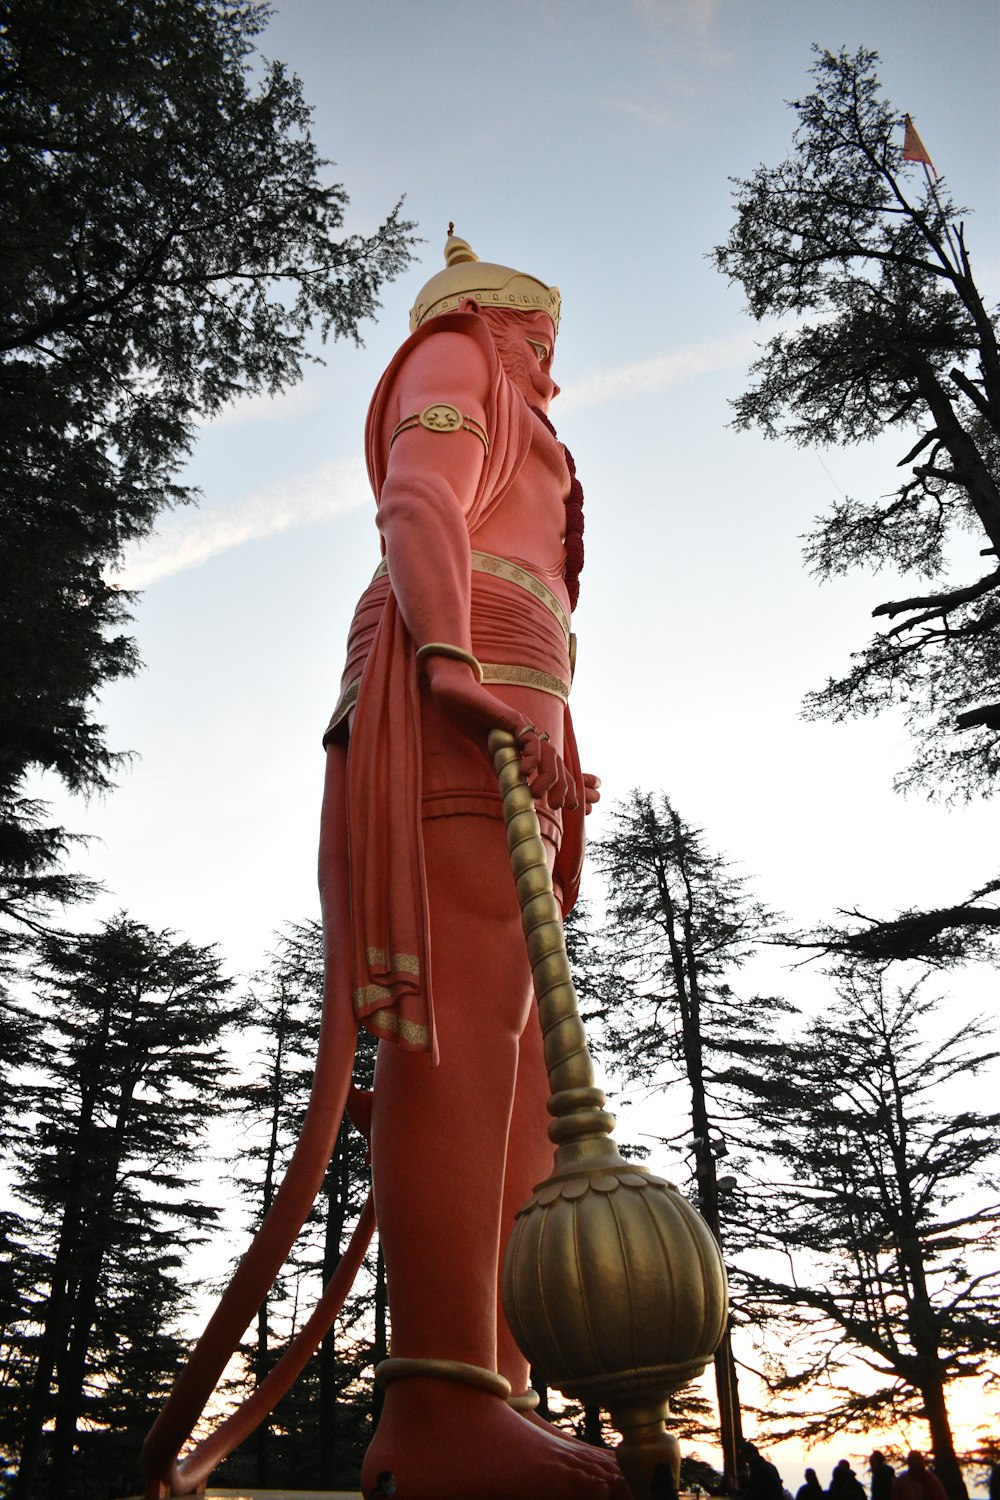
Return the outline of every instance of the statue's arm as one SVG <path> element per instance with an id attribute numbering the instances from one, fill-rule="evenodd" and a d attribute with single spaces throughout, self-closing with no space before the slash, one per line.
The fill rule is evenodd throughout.
<path id="1" fill-rule="evenodd" d="M 476 495 L 486 454 L 482 440 L 471 431 L 433 432 L 418 424 L 400 433 L 392 443 L 378 505 L 378 523 L 384 542 L 390 578 L 407 630 L 418 647 L 428 641 L 444 641 L 470 651 L 470 542 L 466 516 Z M 485 353 L 475 339 L 460 333 L 442 332 L 424 340 L 413 350 L 399 374 L 385 423 L 394 427 L 434 403 L 448 403 L 485 428 L 489 372 Z"/>
<path id="2" fill-rule="evenodd" d="M 471 652 L 471 549 L 467 517 L 475 501 L 486 456 L 484 442 L 472 431 L 432 432 L 418 424 L 400 432 L 391 446 L 386 474 L 379 498 L 378 523 L 383 537 L 390 579 L 405 625 L 416 647 L 439 641 Z M 434 403 L 451 404 L 485 431 L 490 372 L 485 354 L 476 340 L 460 333 L 441 332 L 417 345 L 400 372 L 388 417 L 394 427 Z M 478 683 L 470 665 L 445 655 L 428 655 L 422 665 L 436 703 L 461 732 L 485 749 L 489 731 L 496 726 L 517 734 L 528 724 L 526 718 Z M 573 803 L 576 795 L 560 756 L 531 734 L 522 749 L 522 765 L 536 797 L 546 796 L 552 806 Z"/>

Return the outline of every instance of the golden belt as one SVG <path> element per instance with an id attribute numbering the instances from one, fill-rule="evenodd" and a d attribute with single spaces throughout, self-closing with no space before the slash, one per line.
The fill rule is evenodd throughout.
<path id="1" fill-rule="evenodd" d="M 569 644 L 571 636 L 569 618 L 560 600 L 542 581 L 529 571 L 502 557 L 473 549 L 470 554 L 472 570 L 503 579 L 528 592 L 550 612 L 559 623 Z M 374 573 L 373 579 L 387 574 L 389 568 L 384 559 Z"/>

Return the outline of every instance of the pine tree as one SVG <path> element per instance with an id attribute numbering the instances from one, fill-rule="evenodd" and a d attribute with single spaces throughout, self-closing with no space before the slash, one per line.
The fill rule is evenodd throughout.
<path id="1" fill-rule="evenodd" d="M 882 501 L 843 500 L 808 540 L 806 557 L 820 578 L 887 565 L 915 579 L 910 595 L 880 603 L 872 614 L 889 625 L 854 657 L 849 671 L 806 699 L 808 713 L 840 720 L 900 705 L 916 741 L 917 756 L 897 784 L 964 796 L 992 792 L 1000 765 L 1000 388 L 997 318 L 977 287 L 961 215 L 942 180 L 906 163 L 903 117 L 881 93 L 874 50 L 833 53 L 816 49 L 813 92 L 789 105 L 798 117 L 791 156 L 736 183 L 737 222 L 714 256 L 720 270 L 745 290 L 753 317 L 782 316 L 787 326 L 769 339 L 751 372 L 752 384 L 735 402 L 737 429 L 752 428 L 805 445 L 855 444 L 898 431 L 906 480 Z M 950 542 L 964 531 L 978 537 L 991 563 L 983 576 L 951 577 Z"/>
<path id="2" fill-rule="evenodd" d="M 35 1133 L 18 1147 L 16 1190 L 26 1206 L 27 1237 L 14 1245 L 36 1274 L 36 1294 L 10 1333 L 9 1350 L 19 1367 L 18 1442 L 4 1441 L 21 1454 L 12 1496 L 88 1496 L 105 1468 L 111 1447 L 135 1460 L 142 1436 L 181 1353 L 174 1320 L 184 1300 L 180 1276 L 185 1247 L 215 1215 L 198 1198 L 192 1174 L 207 1123 L 218 1111 L 219 1083 L 227 1063 L 220 1043 L 243 1012 L 226 998 L 231 986 L 213 949 L 195 946 L 121 916 L 72 942 L 51 936 L 42 939 L 34 982 L 45 1046 L 43 1076 L 30 1087 Z"/>
<path id="3" fill-rule="evenodd" d="M 610 830 L 590 846 L 594 862 L 605 878 L 608 893 L 607 914 L 583 974 L 584 1007 L 600 1015 L 600 1049 L 609 1065 L 626 1080 L 659 1087 L 683 1084 L 691 1126 L 681 1134 L 690 1141 L 698 1206 L 720 1245 L 724 1243 L 718 1163 L 736 1143 L 741 1117 L 723 1083 L 726 1067 L 735 1059 L 747 1057 L 771 1036 L 775 1014 L 791 1008 L 778 998 L 755 996 L 744 999 L 734 991 L 727 976 L 742 967 L 770 925 L 771 917 L 722 858 L 709 851 L 702 833 L 685 822 L 666 797 L 637 792 L 613 812 Z M 740 1427 L 735 1368 L 728 1338 L 715 1358 L 727 1477 L 734 1483 Z"/>
<path id="4" fill-rule="evenodd" d="M 954 1450 L 946 1396 L 953 1381 L 982 1378 L 985 1362 L 1000 1352 L 1000 1213 L 997 1140 L 1000 1112 L 972 1108 L 973 1081 L 1000 1057 L 982 1021 L 943 1034 L 938 1000 L 925 996 L 919 984 L 894 991 L 875 967 L 863 965 L 842 972 L 836 1001 L 791 1042 L 777 1042 L 729 1082 L 739 1085 L 769 1157 L 777 1163 L 733 1196 L 731 1211 L 752 1256 L 739 1258 L 740 1296 L 760 1327 L 780 1337 L 782 1354 L 773 1361 L 775 1395 L 798 1399 L 781 1428 L 814 1439 L 918 1416 L 928 1423 L 936 1470 L 953 1500 L 965 1500 L 966 1489 Z"/>

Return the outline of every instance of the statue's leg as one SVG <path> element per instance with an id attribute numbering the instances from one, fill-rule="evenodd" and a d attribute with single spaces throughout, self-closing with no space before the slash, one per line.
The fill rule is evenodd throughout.
<path id="1" fill-rule="evenodd" d="M 496 1371 L 497 1352 L 496 1290 L 507 1143 L 518 1068 L 519 1042 L 531 1004 L 529 972 L 501 823 L 493 818 L 454 816 L 425 822 L 425 853 L 430 901 L 433 987 L 441 1065 L 432 1069 L 429 1058 L 383 1043 L 376 1071 L 372 1147 L 377 1213 L 387 1267 L 394 1359 L 445 1359 Z M 388 1385 L 383 1415 L 362 1471 L 366 1489 L 380 1470 L 391 1469 L 408 1500 L 586 1500 L 624 1493 L 602 1456 L 561 1443 L 522 1419 L 501 1397 L 477 1386 L 420 1374 Z"/>
<path id="2" fill-rule="evenodd" d="M 529 978 L 513 885 L 505 867 L 506 849 L 502 824 L 489 818 L 455 816 L 427 820 L 424 831 L 431 931 L 433 993 L 440 1064 L 387 1042 L 380 1047 L 376 1072 L 372 1143 L 376 1206 L 389 1277 L 394 1357 L 444 1357 L 496 1369 L 495 1287 L 507 1136 L 517 1068 L 518 1040 L 529 1005 Z"/>

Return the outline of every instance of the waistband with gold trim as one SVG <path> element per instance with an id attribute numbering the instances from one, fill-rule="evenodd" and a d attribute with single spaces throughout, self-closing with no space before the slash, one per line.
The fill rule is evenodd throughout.
<path id="1" fill-rule="evenodd" d="M 471 553 L 471 566 L 473 571 L 504 579 L 532 594 L 558 621 L 568 641 L 570 637 L 570 622 L 564 607 L 552 590 L 534 574 L 507 559 L 488 553 L 473 549 Z M 373 579 L 385 575 L 389 570 L 384 558 L 373 575 Z"/>
<path id="2" fill-rule="evenodd" d="M 516 664 L 481 662 L 483 684 L 500 684 L 529 687 L 556 697 L 567 703 L 571 686 L 556 676 L 537 669 Z M 357 700 L 361 681 L 360 676 L 344 687 L 323 737 L 323 743 L 340 723 Z"/>

